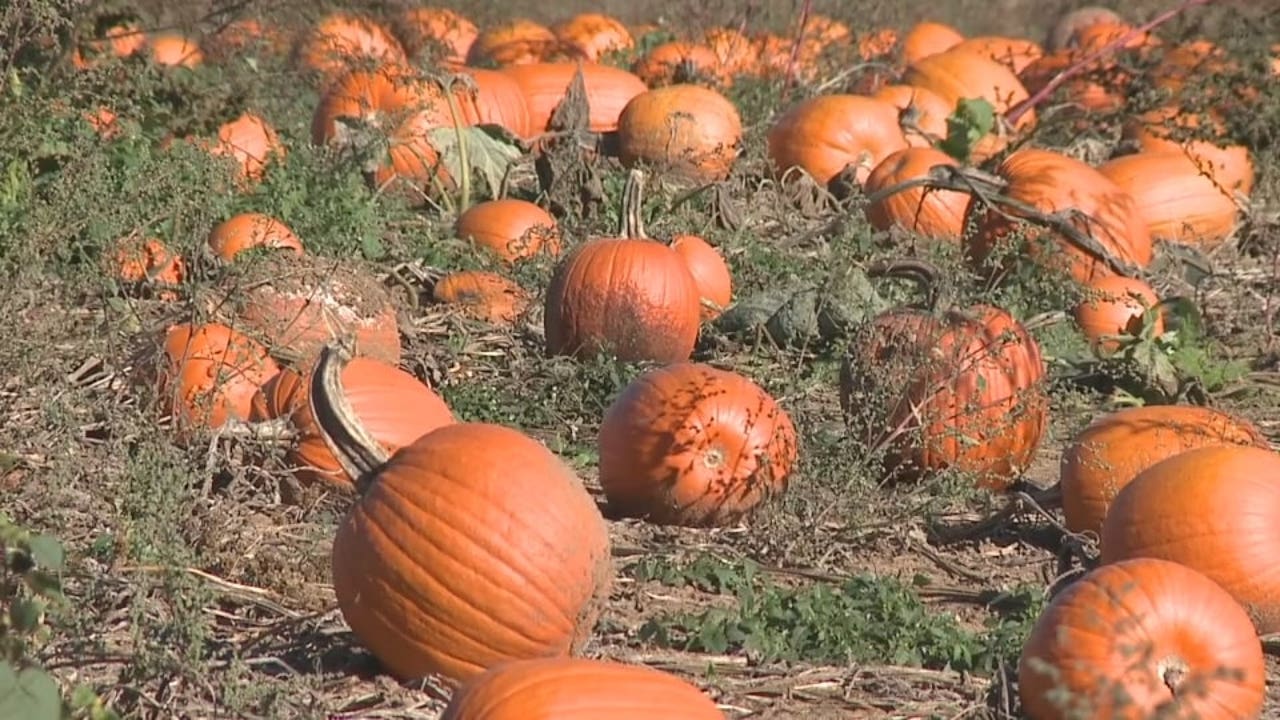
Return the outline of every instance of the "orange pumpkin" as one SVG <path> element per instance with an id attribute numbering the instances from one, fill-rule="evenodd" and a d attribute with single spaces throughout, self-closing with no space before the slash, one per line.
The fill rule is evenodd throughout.
<path id="1" fill-rule="evenodd" d="M 261 180 L 265 175 L 267 164 L 274 158 L 283 159 L 287 152 L 274 128 L 256 113 L 246 112 L 219 127 L 217 143 L 210 148 L 210 153 L 219 157 L 229 157 L 235 161 L 240 180 L 245 183 Z"/>
<path id="2" fill-rule="evenodd" d="M 342 369 L 341 378 L 347 403 L 370 437 L 389 453 L 408 445 L 424 434 L 455 421 L 450 409 L 432 389 L 412 375 L 393 365 L 369 357 L 355 357 Z M 286 456 L 295 476 L 303 486 L 319 483 L 337 491 L 348 492 L 354 491 L 355 481 L 343 468 L 328 445 L 315 418 L 310 386 L 312 367 L 303 372 L 285 368 L 266 382 L 252 398 L 249 418 L 254 422 L 286 417 L 297 435 Z"/>
<path id="3" fill-rule="evenodd" d="M 948 135 L 947 119 L 952 113 L 954 108 L 933 91 L 908 85 L 885 85 L 874 93 L 873 98 L 890 103 L 899 110 L 899 122 L 909 146 L 932 148 L 936 142 L 945 139 Z"/>
<path id="4" fill-rule="evenodd" d="M 1117 494 L 1140 473 L 1166 459 L 1195 448 L 1218 445 L 1234 445 L 1268 448 L 1267 440 L 1252 422 L 1219 410 L 1200 406 L 1168 406 L 1155 405 L 1127 408 L 1099 417 L 1077 435 L 1063 454 L 1060 467 L 1060 479 L 1066 527 L 1073 532 L 1101 532 L 1104 519 Z"/>
<path id="5" fill-rule="evenodd" d="M 796 432 L 789 417 L 762 388 L 741 375 L 702 364 L 681 362 L 644 373 L 629 384 L 606 412 L 599 434 L 599 477 L 611 510 L 619 516 L 639 517 L 654 523 L 690 526 L 722 526 L 736 522 L 770 498 L 785 491 L 797 451 Z"/>
<path id="6" fill-rule="evenodd" d="M 632 65 L 632 72 L 639 77 L 651 88 L 686 82 L 705 82 L 726 87 L 732 84 L 732 78 L 724 69 L 715 53 L 706 45 L 680 41 L 670 41 L 653 47 Z"/>
<path id="7" fill-rule="evenodd" d="M 541 24 L 527 19 L 517 18 L 482 31 L 473 42 L 467 56 L 467 65 L 491 65 L 501 68 L 527 64 L 541 63 L 560 50 L 561 44 L 552 30 Z"/>
<path id="8" fill-rule="evenodd" d="M 118 136 L 123 130 L 118 115 L 112 110 L 105 106 L 100 106 L 95 110 L 82 113 L 84 119 L 103 140 L 109 140 Z"/>
<path id="9" fill-rule="evenodd" d="M 147 238 L 132 235 L 121 239 L 116 244 L 114 250 L 106 259 L 106 272 L 112 277 L 126 283 L 142 283 L 173 287 L 183 283 L 187 274 L 187 265 L 181 254 L 172 251 L 162 240 L 153 237 Z"/>
<path id="10" fill-rule="evenodd" d="M 361 15 L 339 11 L 327 15 L 301 39 L 297 51 L 298 62 L 306 69 L 318 74 L 326 86 L 363 63 L 403 63 L 408 60 L 404 49 L 392 33 L 374 19 Z"/>
<path id="11" fill-rule="evenodd" d="M 1070 222 L 1117 259 L 1141 267 L 1148 266 L 1153 256 L 1150 233 L 1133 197 L 1089 165 L 1057 152 L 1035 148 L 1015 151 L 1002 162 L 996 172 L 1009 183 L 1003 192 L 1007 197 L 1034 207 L 1041 212 L 1051 213 L 1074 209 L 1077 215 Z M 1024 237 L 1030 242 L 1029 257 L 1043 266 L 1066 270 L 1079 282 L 1086 284 L 1098 278 L 1115 273 L 1105 262 L 1046 228 L 1027 228 Z M 978 201 L 971 205 L 970 213 L 978 213 L 978 232 L 966 239 L 966 249 L 972 261 L 979 265 L 986 263 L 991 253 L 1017 225 L 1017 212 L 1010 208 L 989 211 Z"/>
<path id="12" fill-rule="evenodd" d="M 341 613 L 356 636 L 394 676 L 404 680 L 435 674 L 447 682 L 462 683 L 505 661 L 577 655 L 590 637 L 601 605 L 607 598 L 613 574 L 608 531 L 593 499 L 571 469 L 539 442 L 512 428 L 482 423 L 445 424 L 391 455 L 376 445 L 342 396 L 341 364 L 333 348 L 325 348 L 313 375 L 311 396 L 318 426 L 348 475 L 358 478 L 359 499 L 339 524 L 334 540 L 332 558 L 333 586 Z"/>
<path id="13" fill-rule="evenodd" d="M 105 57 L 125 58 L 143 50 L 147 42 L 147 36 L 139 24 L 129 21 L 122 21 L 105 28 L 100 37 L 87 40 L 79 44 L 72 52 L 69 60 L 77 70 L 86 70 L 96 65 Z"/>
<path id="14" fill-rule="evenodd" d="M 1280 578 L 1275 571 L 1275 559 L 1280 550 L 1280 456 L 1269 449 L 1248 446 L 1214 445 L 1188 450 L 1161 461 L 1141 472 L 1117 494 L 1106 514 L 1101 531 L 1102 562 L 1109 563 L 1143 556 L 1168 560 L 1202 572 L 1228 592 L 1246 609 L 1259 634 L 1280 631 Z"/>
<path id="15" fill-rule="evenodd" d="M 1229 192 L 1239 192 L 1248 197 L 1253 188 L 1255 177 L 1254 167 L 1248 147 L 1227 141 L 1225 124 L 1219 112 L 1213 111 L 1203 114 L 1184 112 L 1176 106 L 1164 106 L 1130 119 L 1123 127 L 1123 138 L 1136 142 L 1143 152 L 1182 152 L 1192 159 L 1200 170 L 1209 175 L 1217 186 Z M 1208 127 L 1201 127 L 1202 119 L 1208 119 Z"/>
<path id="16" fill-rule="evenodd" d="M 1007 311 L 991 306 L 979 305 L 961 310 L 954 309 L 939 313 L 902 307 L 878 315 L 846 355 L 840 372 L 841 406 L 848 415 L 871 412 L 868 428 L 871 446 L 884 446 L 889 474 L 906 479 L 949 468 L 973 475 L 980 488 L 1004 489 L 1033 461 L 1047 424 L 1048 403 L 1045 385 L 1045 367 L 1037 342 Z"/>
<path id="17" fill-rule="evenodd" d="M 1043 56 L 1044 52 L 1040 45 L 1027 39 L 998 36 L 980 36 L 967 39 L 948 49 L 952 50 L 973 52 L 993 60 L 1003 65 L 1017 75 L 1034 61 Z"/>
<path id="18" fill-rule="evenodd" d="M 262 385 L 280 370 L 260 343 L 227 326 L 215 323 L 182 323 L 170 327 L 166 332 L 163 345 L 164 353 L 157 374 L 158 391 L 164 411 L 171 415 L 181 437 L 194 428 L 215 429 L 231 420 L 247 420 L 250 416 L 252 398 Z"/>
<path id="19" fill-rule="evenodd" d="M 795 104 L 773 124 L 766 135 L 767 151 L 776 173 L 784 174 L 792 167 L 802 168 L 818 183 L 825 186 L 849 165 L 854 165 L 856 181 L 863 184 L 873 168 L 894 152 L 906 148 L 908 143 L 898 123 L 898 110 L 887 102 L 856 95 L 820 95 Z"/>
<path id="20" fill-rule="evenodd" d="M 207 243 L 216 256 L 225 261 L 231 261 L 236 255 L 249 249 L 262 247 L 269 248 L 288 249 L 298 256 L 303 253 L 302 243 L 290 228 L 282 222 L 268 215 L 250 212 L 236 215 L 214 227 L 207 239 Z"/>
<path id="21" fill-rule="evenodd" d="M 529 201 L 511 198 L 504 198 L 477 203 L 461 214 L 456 221 L 455 230 L 458 237 L 471 240 L 509 262 L 531 257 L 544 251 L 556 256 L 560 253 L 561 239 L 557 222 L 546 210 Z"/>
<path id="22" fill-rule="evenodd" d="M 732 77 L 755 72 L 758 67 L 758 58 L 756 49 L 751 39 L 734 29 L 725 27 L 715 27 L 707 30 L 703 36 L 703 42 L 716 55 L 724 72 Z"/>
<path id="23" fill-rule="evenodd" d="M 1119 110 L 1125 104 L 1125 94 L 1131 78 L 1112 61 L 1098 61 L 1088 70 L 1067 80 L 1056 91 L 1066 100 L 1089 112 L 1105 113 Z M 1033 94 L 1039 92 L 1061 73 L 1078 62 L 1080 58 L 1079 52 L 1074 50 L 1063 50 L 1043 56 L 1026 66 L 1018 76 L 1028 91 Z"/>
<path id="24" fill-rule="evenodd" d="M 148 39 L 146 46 L 152 61 L 158 65 L 167 66 L 195 67 L 203 63 L 204 55 L 199 45 L 192 39 L 180 33 L 174 32 L 163 32 L 151 35 Z"/>
<path id="25" fill-rule="evenodd" d="M 662 243 L 640 238 L 598 238 L 579 245 L 560 262 L 547 290 L 544 320 L 547 352 L 552 355 L 588 356 L 606 352 L 624 361 L 649 360 L 676 363 L 687 359 L 694 349 L 700 324 L 701 304 L 696 281 L 682 258 Z"/>
<path id="26" fill-rule="evenodd" d="M 526 311 L 531 301 L 530 294 L 514 282 L 496 273 L 481 271 L 462 271 L 448 274 L 433 284 L 432 299 L 436 302 L 456 306 L 472 317 L 497 325 L 511 324 Z"/>
<path id="27" fill-rule="evenodd" d="M 1018 665 L 1019 691 L 1025 716 L 1042 720 L 1064 720 L 1081 717 L 1140 720 L 1158 717 L 1183 717 L 1201 720 L 1233 720 L 1259 717 L 1264 703 L 1266 669 L 1261 647 L 1243 610 L 1223 589 L 1201 573 L 1175 563 L 1143 558 L 1097 568 L 1060 592 L 1042 613 L 1024 646 Z"/>
<path id="28" fill-rule="evenodd" d="M 700 296 L 703 320 L 709 321 L 717 318 L 732 301 L 732 276 L 724 259 L 714 247 L 698 236 L 686 234 L 678 234 L 671 238 L 669 245 L 684 261 L 693 277 Z"/>
<path id="29" fill-rule="evenodd" d="M 558 40 L 564 45 L 572 48 L 584 59 L 596 63 L 609 54 L 624 51 L 631 50 L 635 45 L 633 37 L 625 25 L 614 18 L 603 14 L 587 12 L 576 15 L 552 29 Z"/>
<path id="30" fill-rule="evenodd" d="M 435 44 L 443 49 L 441 60 L 448 63 L 461 64 L 465 62 L 471 47 L 479 34 L 477 26 L 463 15 L 447 8 L 435 7 L 412 7 L 404 10 L 398 15 L 393 27 L 408 57 L 416 58 L 430 45 Z"/>
<path id="31" fill-rule="evenodd" d="M 742 138 L 741 118 L 735 105 L 717 91 L 699 85 L 680 84 L 649 90 L 634 96 L 618 117 L 618 154 L 624 166 L 632 167 L 639 161 L 667 172 L 703 183 L 726 179 L 740 150 Z"/>
<path id="32" fill-rule="evenodd" d="M 1119 346 L 1118 335 L 1139 336 L 1147 313 L 1155 308 L 1159 301 L 1153 289 L 1144 280 L 1113 275 L 1095 279 L 1089 286 L 1090 294 L 1074 308 L 1072 313 L 1078 327 L 1094 347 L 1106 352 L 1114 352 Z M 1162 315 L 1156 310 L 1153 330 L 1156 335 L 1162 334 L 1164 327 Z"/>
<path id="33" fill-rule="evenodd" d="M 903 59 L 909 65 L 930 56 L 941 53 L 963 42 L 966 38 L 958 30 L 946 24 L 929 21 L 922 21 L 911 28 L 903 38 Z"/>
<path id="34" fill-rule="evenodd" d="M 1146 221 L 1153 238 L 1200 246 L 1205 249 L 1212 249 L 1227 239 L 1234 229 L 1238 208 L 1230 191 L 1218 187 L 1212 178 L 1202 173 L 1195 162 L 1185 152 L 1142 152 L 1113 159 L 1099 166 L 1097 170 L 1135 198 L 1139 211 Z"/>
<path id="35" fill-rule="evenodd" d="M 594 132 L 611 132 L 617 130 L 619 117 L 626 105 L 636 96 L 648 90 L 643 81 L 632 73 L 615 67 L 593 63 L 554 62 L 525 64 L 504 68 L 503 72 L 515 80 L 523 92 L 530 116 L 530 133 L 535 135 L 545 132 L 556 107 L 563 101 L 576 73 L 581 69 L 589 107 L 589 129 Z"/>
<path id="36" fill-rule="evenodd" d="M 481 68 L 467 68 L 464 73 L 474 79 L 476 92 L 474 98 L 463 97 L 459 107 L 465 112 L 474 105 L 476 124 L 492 124 L 504 127 L 519 138 L 528 139 L 537 134 L 533 127 L 523 89 L 509 74 L 500 71 Z M 462 87 L 455 87 L 455 93 L 463 92 Z"/>
<path id="37" fill-rule="evenodd" d="M 1014 106 L 1028 98 L 1029 94 L 1015 73 L 1005 65 L 973 50 L 954 47 L 941 53 L 934 54 L 911 63 L 902 77 L 904 83 L 932 90 L 954 108 L 960 100 L 980 98 L 989 102 L 1001 116 Z M 1027 129 L 1035 124 L 1035 111 L 1031 110 L 1020 116 L 1014 125 L 1016 129 Z"/>
<path id="38" fill-rule="evenodd" d="M 1125 24 L 1124 19 L 1113 10 L 1097 6 L 1087 6 L 1063 13 L 1052 26 L 1048 34 L 1045 44 L 1046 49 L 1054 52 L 1068 47 L 1072 40 L 1080 31 L 1097 24 Z"/>
<path id="39" fill-rule="evenodd" d="M 569 720 L 573 718 L 607 718 L 611 720 L 724 720 L 724 716 L 714 703 L 694 686 L 675 676 L 652 668 L 602 660 L 579 658 L 555 658 L 504 663 L 475 678 L 455 692 L 440 720 Z"/>
<path id="40" fill-rule="evenodd" d="M 965 219 L 971 197 L 968 193 L 918 186 L 875 199 L 863 208 L 869 223 L 878 230 L 886 231 L 895 226 L 927 237 L 959 244 L 965 228 Z M 869 196 L 875 196 L 883 190 L 908 181 L 928 176 L 932 167 L 939 165 L 958 167 L 959 163 L 942 151 L 926 147 L 910 147 L 895 152 L 874 168 L 864 184 L 864 192 Z"/>

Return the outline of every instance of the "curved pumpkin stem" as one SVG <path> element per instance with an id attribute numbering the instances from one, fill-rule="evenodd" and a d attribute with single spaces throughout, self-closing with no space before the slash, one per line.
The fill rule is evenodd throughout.
<path id="1" fill-rule="evenodd" d="M 643 220 L 643 193 L 646 177 L 643 171 L 639 169 L 631 169 L 623 190 L 620 217 L 619 237 L 643 239 L 647 237 Z"/>
<path id="2" fill-rule="evenodd" d="M 363 492 L 390 456 L 359 420 L 349 402 L 341 382 L 341 373 L 351 358 L 350 348 L 338 343 L 332 343 L 323 347 L 309 378 L 310 407 L 313 419 L 325 443 L 343 470 L 353 481 L 358 491 Z"/>
<path id="3" fill-rule="evenodd" d="M 867 268 L 867 275 L 872 278 L 885 277 L 904 279 L 914 282 L 925 297 L 925 308 L 931 312 L 936 311 L 939 306 L 942 294 L 941 282 L 942 272 L 936 265 L 925 260 L 913 259 L 900 259 L 876 262 Z"/>

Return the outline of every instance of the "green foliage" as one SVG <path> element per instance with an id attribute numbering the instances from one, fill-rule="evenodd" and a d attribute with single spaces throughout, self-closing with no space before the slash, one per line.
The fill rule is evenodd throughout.
<path id="1" fill-rule="evenodd" d="M 939 143 L 939 148 L 960 162 L 968 162 L 976 145 L 995 129 L 996 117 L 994 108 L 989 101 L 982 98 L 961 98 L 954 111 L 947 119 L 947 137 Z"/>

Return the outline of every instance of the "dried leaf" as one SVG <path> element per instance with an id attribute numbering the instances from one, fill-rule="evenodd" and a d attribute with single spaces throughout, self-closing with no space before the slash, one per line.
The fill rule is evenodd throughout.
<path id="1" fill-rule="evenodd" d="M 495 196 L 509 167 L 521 156 L 521 150 L 508 133 L 500 127 L 488 125 L 477 125 L 458 129 L 451 126 L 432 129 L 428 134 L 430 143 L 439 152 L 442 164 L 455 181 L 462 177 L 464 169 L 459 137 L 466 146 L 467 163 L 472 177 L 481 177 L 485 180 L 490 197 Z"/>

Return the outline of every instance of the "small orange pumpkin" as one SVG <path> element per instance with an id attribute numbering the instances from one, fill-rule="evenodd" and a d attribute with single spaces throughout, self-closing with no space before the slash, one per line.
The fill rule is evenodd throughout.
<path id="1" fill-rule="evenodd" d="M 255 113 L 245 112 L 239 117 L 220 126 L 217 143 L 210 148 L 210 154 L 221 157 L 229 157 L 235 161 L 240 180 L 245 183 L 261 180 L 265 175 L 268 162 L 274 158 L 283 159 L 288 153 L 275 130 L 268 122 Z"/>
<path id="2" fill-rule="evenodd" d="M 796 432 L 789 417 L 762 388 L 741 375 L 699 363 L 680 362 L 650 371 L 633 380 L 606 412 L 599 434 L 599 477 L 611 510 L 621 516 L 639 517 L 655 523 L 691 526 L 722 526 L 738 521 L 770 498 L 785 491 L 797 451 Z"/>
<path id="3" fill-rule="evenodd" d="M 1231 192 L 1216 185 L 1212 177 L 1201 173 L 1195 161 L 1182 151 L 1142 152 L 1113 159 L 1099 166 L 1097 170 L 1135 198 L 1139 212 L 1146 219 L 1152 238 L 1194 245 L 1209 250 L 1221 244 L 1230 236 L 1235 227 L 1238 209 Z"/>
<path id="4" fill-rule="evenodd" d="M 884 232 L 895 226 L 927 237 L 959 244 L 964 232 L 966 213 L 972 198 L 968 193 L 918 186 L 876 199 L 865 206 L 866 217 L 872 226 Z M 864 193 L 873 197 L 883 190 L 904 182 L 928 176 L 932 167 L 939 165 L 958 167 L 959 163 L 942 151 L 927 147 L 910 147 L 895 152 L 874 168 L 864 184 Z"/>
<path id="5" fill-rule="evenodd" d="M 803 169 L 818 183 L 825 186 L 849 165 L 854 165 L 856 180 L 863 184 L 873 168 L 894 152 L 906 148 L 908 143 L 898 122 L 898 110 L 888 102 L 857 95 L 819 95 L 796 104 L 776 120 L 766 135 L 767 151 L 776 173 L 782 175 L 795 166 Z"/>
<path id="6" fill-rule="evenodd" d="M 144 49 L 147 42 L 147 36 L 139 24 L 129 21 L 122 21 L 104 29 L 100 37 L 87 40 L 76 46 L 70 57 L 70 61 L 77 70 L 86 70 L 98 64 L 103 58 L 111 56 L 118 58 L 128 57 Z"/>
<path id="7" fill-rule="evenodd" d="M 1097 24 L 1125 24 L 1124 19 L 1114 11 L 1100 6 L 1088 6 L 1065 12 L 1054 22 L 1046 39 L 1045 48 L 1051 51 L 1055 51 L 1067 48 L 1073 39 L 1080 31 Z"/>
<path id="8" fill-rule="evenodd" d="M 1101 531 L 1101 560 L 1107 564 L 1132 558 L 1147 557 L 1168 560 L 1202 572 L 1233 596 L 1246 610 L 1260 634 L 1280 631 L 1280 576 L 1274 571 L 1280 545 L 1280 455 L 1266 448 L 1231 445 L 1213 445 L 1188 450 L 1156 463 L 1139 474 L 1117 494 L 1106 514 Z"/>
<path id="9" fill-rule="evenodd" d="M 735 105 L 716 90 L 697 85 L 679 84 L 648 90 L 631 99 L 618 117 L 618 153 L 624 166 L 632 167 L 639 161 L 667 172 L 703 183 L 721 180 L 728 176 L 740 150 L 742 135 L 741 118 Z"/>
<path id="10" fill-rule="evenodd" d="M 583 59 L 593 62 L 597 62 L 610 53 L 631 50 L 635 45 L 633 37 L 627 27 L 616 19 L 604 14 L 587 12 L 578 14 L 551 29 L 562 44 L 573 48 Z"/>
<path id="11" fill-rule="evenodd" d="M 512 198 L 503 198 L 475 204 L 460 215 L 455 223 L 455 231 L 458 237 L 471 240 L 509 263 L 545 252 L 558 256 L 561 248 L 561 239 L 557 222 L 546 210 L 529 201 Z"/>
<path id="12" fill-rule="evenodd" d="M 1096 568 L 1058 594 L 1041 615 L 1024 646 L 1018 665 L 1019 691 L 1025 715 L 1038 720 L 1065 720 L 1082 717 L 1141 720 L 1157 717 L 1184 717 L 1202 720 L 1234 720 L 1259 717 L 1264 703 L 1266 669 L 1261 647 L 1244 612 L 1232 597 L 1205 575 L 1178 564 L 1155 559 L 1143 558 Z"/>
<path id="13" fill-rule="evenodd" d="M 462 271 L 448 274 L 435 282 L 431 297 L 436 302 L 459 307 L 470 316 L 497 325 L 511 324 L 526 311 L 531 302 L 530 294 L 514 282 L 496 273 L 481 271 Z"/>
<path id="14" fill-rule="evenodd" d="M 207 243 L 216 256 L 225 261 L 231 261 L 237 254 L 253 248 L 265 247 L 291 250 L 294 254 L 300 255 L 304 252 L 301 241 L 288 226 L 279 220 L 265 214 L 249 212 L 237 215 L 215 226 L 207 238 Z"/>
<path id="15" fill-rule="evenodd" d="M 477 26 L 463 15 L 447 8 L 435 7 L 412 7 L 404 10 L 398 15 L 393 27 L 409 58 L 416 58 L 432 43 L 442 47 L 445 51 L 441 59 L 448 63 L 463 64 L 479 33 Z"/>
<path id="16" fill-rule="evenodd" d="M 705 45 L 679 41 L 670 41 L 654 47 L 632 65 L 632 72 L 642 79 L 651 89 L 677 83 L 702 81 L 715 85 L 727 87 L 732 84 L 732 78 L 724 69 L 715 53 Z"/>
<path id="17" fill-rule="evenodd" d="M 1152 405 L 1122 409 L 1097 418 L 1078 434 L 1061 456 L 1060 479 L 1066 528 L 1074 532 L 1100 532 L 1106 515 L 1117 494 L 1140 473 L 1161 461 L 1191 449 L 1214 445 L 1235 445 L 1268 448 L 1268 441 L 1251 421 L 1222 411 L 1201 406 L 1181 405 Z"/>
<path id="18" fill-rule="evenodd" d="M 183 283 L 187 274 L 187 265 L 181 254 L 174 252 L 161 240 L 155 237 L 143 238 L 132 234 L 118 241 L 113 252 L 106 259 L 106 270 L 109 275 L 125 283 L 145 283 L 165 287 L 174 287 Z"/>
<path id="19" fill-rule="evenodd" d="M 1084 335 L 1094 347 L 1106 352 L 1112 352 L 1120 345 L 1114 336 L 1121 335 L 1137 336 L 1142 329 L 1146 313 L 1154 310 L 1159 300 L 1151 286 L 1141 279 L 1113 275 L 1096 279 L 1089 285 L 1090 295 L 1076 305 L 1072 313 L 1076 323 Z M 1155 309 L 1156 315 L 1153 320 L 1155 335 L 1163 334 L 1163 316 Z"/>
<path id="20" fill-rule="evenodd" d="M 561 43 L 552 30 L 542 24 L 526 19 L 518 18 L 481 31 L 470 47 L 467 58 L 467 65 L 492 65 L 501 68 L 542 62 L 561 49 Z"/>
<path id="21" fill-rule="evenodd" d="M 297 51 L 298 62 L 305 68 L 319 75 L 326 86 L 364 62 L 403 63 L 408 60 L 404 49 L 392 33 L 377 21 L 369 17 L 348 12 L 338 11 L 327 15 L 301 39 Z"/>
<path id="22" fill-rule="evenodd" d="M 158 389 L 164 410 L 172 416 L 181 437 L 196 427 L 210 429 L 221 427 L 230 420 L 249 420 L 253 396 L 263 384 L 278 372 L 279 368 L 261 344 L 231 328 L 217 323 L 180 323 L 166 330 L 163 347 L 164 353 L 157 376 Z"/>
<path id="23" fill-rule="evenodd" d="M 717 250 L 703 239 L 695 235 L 685 234 L 677 234 L 671 238 L 669 245 L 685 262 L 693 277 L 701 299 L 702 317 L 704 321 L 715 320 L 732 301 L 732 276 L 724 259 Z"/>
<path id="24" fill-rule="evenodd" d="M 199 45 L 192 39 L 180 33 L 174 32 L 153 33 L 148 39 L 146 47 L 153 62 L 159 65 L 174 67 L 178 66 L 190 68 L 202 64 L 204 60 L 204 55 Z"/>

